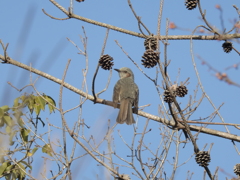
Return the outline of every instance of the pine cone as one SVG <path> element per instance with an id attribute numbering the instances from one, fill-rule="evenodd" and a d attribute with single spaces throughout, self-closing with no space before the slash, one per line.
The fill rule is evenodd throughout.
<path id="1" fill-rule="evenodd" d="M 173 101 L 173 97 L 174 99 L 173 95 L 172 97 L 169 90 L 165 90 L 163 95 L 164 97 L 164 101 L 168 103 L 172 103 Z M 174 95 L 175 97 L 175 94 L 173 91 Z"/>
<path id="2" fill-rule="evenodd" d="M 198 164 L 200 165 L 198 166 L 207 167 L 209 165 L 210 159 L 211 161 L 210 154 L 207 152 L 209 151 L 200 151 L 196 154 L 195 159 L 197 163 Z"/>
<path id="3" fill-rule="evenodd" d="M 232 52 L 232 43 L 228 41 L 225 41 L 222 45 L 224 52 L 229 53 L 231 50 Z"/>
<path id="4" fill-rule="evenodd" d="M 145 39 L 144 44 L 146 50 L 151 49 L 155 51 L 157 48 L 157 42 L 156 38 L 151 37 L 147 37 L 149 38 Z"/>
<path id="5" fill-rule="evenodd" d="M 185 5 L 188 10 L 191 10 L 196 8 L 197 6 L 198 0 L 185 0 Z"/>
<path id="6" fill-rule="evenodd" d="M 180 97 L 184 97 L 188 92 L 188 89 L 185 87 L 187 86 L 181 85 L 177 87 L 176 90 L 176 95 Z"/>
<path id="7" fill-rule="evenodd" d="M 141 57 L 144 59 L 140 61 L 142 61 L 142 65 L 144 65 L 146 69 L 147 68 L 151 68 L 157 65 L 157 64 L 159 60 L 159 53 L 152 50 L 153 49 L 149 49 L 145 51 L 143 56 Z"/>
<path id="8" fill-rule="evenodd" d="M 233 169 L 234 169 L 234 173 L 239 176 L 240 176 L 240 164 L 236 164 Z"/>
<path id="9" fill-rule="evenodd" d="M 113 58 L 107 54 L 100 57 L 102 58 L 99 59 L 99 63 L 101 67 L 105 70 L 109 70 L 113 68 L 111 67 L 115 64 L 114 63 L 110 61 L 113 61 Z"/>

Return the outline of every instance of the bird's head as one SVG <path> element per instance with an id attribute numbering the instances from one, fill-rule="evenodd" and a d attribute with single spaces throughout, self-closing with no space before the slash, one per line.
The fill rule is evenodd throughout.
<path id="1" fill-rule="evenodd" d="M 126 67 L 123 67 L 119 69 L 113 69 L 115 70 L 119 73 L 120 79 L 129 77 L 133 79 L 134 79 L 134 75 L 131 69 Z"/>

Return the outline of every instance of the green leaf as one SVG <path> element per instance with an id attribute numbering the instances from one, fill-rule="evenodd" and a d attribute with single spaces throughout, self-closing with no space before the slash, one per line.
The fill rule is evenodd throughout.
<path id="1" fill-rule="evenodd" d="M 31 169 L 32 169 L 32 165 L 31 167 L 27 162 L 23 161 L 20 162 L 25 165 Z"/>
<path id="2" fill-rule="evenodd" d="M 30 130 L 28 129 L 23 128 L 22 130 L 21 128 L 21 136 L 24 142 L 28 142 L 28 135 L 30 132 Z"/>
<path id="3" fill-rule="evenodd" d="M 47 101 L 53 104 L 55 107 L 56 105 L 56 104 L 53 98 L 47 95 L 44 95 L 45 99 L 49 100 Z"/>
<path id="4" fill-rule="evenodd" d="M 32 151 L 32 154 L 33 156 L 38 149 L 36 146 Z"/>
<path id="5" fill-rule="evenodd" d="M 24 125 L 23 119 L 21 118 L 17 119 L 17 121 L 18 125 L 22 128 L 25 128 Z"/>
<path id="6" fill-rule="evenodd" d="M 12 130 L 12 127 L 8 126 L 6 126 L 5 130 L 7 134 L 10 134 Z"/>
<path id="7" fill-rule="evenodd" d="M 54 109 L 54 107 L 52 105 L 48 104 L 49 109 L 50 113 L 55 112 Z"/>
<path id="8" fill-rule="evenodd" d="M 0 108 L 0 117 L 1 119 L 4 115 L 4 113 L 3 109 Z"/>
<path id="9" fill-rule="evenodd" d="M 7 174 L 9 175 L 5 176 L 5 179 L 8 180 L 12 180 L 11 176 L 12 178 L 12 174 Z"/>
<path id="10" fill-rule="evenodd" d="M 34 106 L 34 110 L 37 116 L 39 115 L 41 110 L 41 106 L 40 105 L 35 103 Z"/>
<path id="11" fill-rule="evenodd" d="M 14 170 L 11 172 L 12 176 L 11 180 L 16 180 L 20 174 L 18 170 Z"/>
<path id="12" fill-rule="evenodd" d="M 15 165 L 14 164 L 12 165 L 8 163 L 8 167 L 4 170 L 7 172 L 14 168 Z"/>
<path id="13" fill-rule="evenodd" d="M 22 111 L 18 110 L 15 110 L 15 113 L 14 111 L 13 115 L 17 120 L 23 115 Z"/>
<path id="14" fill-rule="evenodd" d="M 11 180 L 11 175 L 12 175 L 11 171 L 15 166 L 16 165 L 11 165 L 11 164 L 8 160 L 7 165 L 7 167 L 4 172 L 9 173 L 9 175 L 5 176 L 6 180 Z"/>
<path id="15" fill-rule="evenodd" d="M 32 95 L 31 94 L 28 98 L 28 100 L 26 102 L 28 106 L 28 108 L 32 115 L 34 108 L 34 96 Z"/>
<path id="16" fill-rule="evenodd" d="M 3 118 L 0 118 L 0 127 L 3 127 L 4 126 L 4 122 Z"/>
<path id="17" fill-rule="evenodd" d="M 20 177 L 21 177 L 20 179 L 23 179 L 25 176 L 27 174 L 25 173 L 26 170 L 23 164 L 19 163 L 18 164 L 20 167 L 18 167 L 20 172 Z M 20 169 L 20 167 L 22 168 Z M 22 170 L 22 169 L 24 169 Z M 23 171 L 24 170 L 24 171 Z"/>
<path id="18" fill-rule="evenodd" d="M 25 105 L 23 106 L 28 105 L 29 101 L 28 103 L 29 99 L 29 96 L 26 96 L 24 95 L 20 97 L 22 101 L 22 105 Z"/>
<path id="19" fill-rule="evenodd" d="M 8 162 L 4 162 L 0 167 L 0 176 L 1 176 L 7 167 L 8 166 Z"/>
<path id="20" fill-rule="evenodd" d="M 4 118 L 3 119 L 6 124 L 11 127 L 11 125 L 12 127 L 14 123 L 13 122 L 12 118 L 10 116 L 6 115 L 2 117 Z"/>
<path id="21" fill-rule="evenodd" d="M 14 100 L 14 104 L 13 107 L 17 107 L 21 104 L 19 102 L 20 97 L 19 97 Z"/>
<path id="22" fill-rule="evenodd" d="M 5 115 L 3 114 L 9 110 L 9 106 L 5 105 L 5 106 L 0 107 L 0 118 L 1 118 Z"/>
<path id="23" fill-rule="evenodd" d="M 1 107 L 0 108 L 1 109 L 5 112 L 6 112 L 10 109 L 8 105 L 5 105 Z"/>
<path id="24" fill-rule="evenodd" d="M 52 150 L 49 144 L 45 144 L 42 149 L 42 152 L 48 154 L 50 156 L 52 156 Z"/>
<path id="25" fill-rule="evenodd" d="M 54 102 L 54 98 L 53 100 L 50 96 L 44 95 L 44 97 L 47 101 L 48 106 L 50 113 L 54 112 L 54 108 L 55 109 L 54 107 L 56 106 L 55 100 Z"/>
<path id="26" fill-rule="evenodd" d="M 11 147 L 14 143 L 13 139 L 15 136 L 17 131 L 12 131 L 13 132 L 10 132 L 9 140 L 9 144 Z"/>
<path id="27" fill-rule="evenodd" d="M 44 111 L 45 109 L 46 101 L 40 96 L 36 96 L 35 100 L 37 100 L 35 101 L 39 103 L 42 110 Z"/>

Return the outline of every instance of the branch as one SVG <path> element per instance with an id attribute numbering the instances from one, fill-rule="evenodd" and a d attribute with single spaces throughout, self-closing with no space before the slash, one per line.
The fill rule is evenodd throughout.
<path id="1" fill-rule="evenodd" d="M 52 0 L 48 0 L 52 3 L 59 9 L 64 13 L 70 18 L 78 19 L 79 20 L 92 24 L 110 29 L 123 33 L 138 37 L 142 38 L 146 38 L 144 35 L 133 31 L 131 31 L 121 28 L 108 24 L 86 18 L 72 13 L 72 14 L 59 4 L 56 1 Z M 219 40 L 219 37 L 215 36 L 211 36 L 197 35 L 193 36 L 189 35 L 173 35 L 171 36 L 167 35 L 169 36 L 158 36 L 158 39 L 164 40 L 168 39 L 169 40 L 188 40 L 192 39 L 197 40 Z M 221 40 L 225 40 L 229 39 L 240 38 L 240 33 L 236 33 L 238 34 L 233 34 L 221 35 Z M 154 38 L 157 38 L 157 36 L 154 36 Z"/>
<path id="2" fill-rule="evenodd" d="M 141 20 L 142 19 L 138 16 L 137 15 L 133 8 L 130 0 L 128 0 L 128 4 L 134 15 L 137 20 L 139 25 L 139 29 L 142 33 L 142 34 L 146 36 L 142 31 L 141 28 L 140 24 L 143 26 L 150 36 L 151 32 L 149 30 L 144 24 Z"/>
<path id="3" fill-rule="evenodd" d="M 31 67 L 17 61 L 9 57 L 8 56 L 6 60 L 3 55 L 0 55 L 0 59 L 8 63 L 27 70 L 32 72 L 61 85 L 62 84 L 62 80 L 54 77 L 48 74 Z M 238 142 L 240 142 L 240 136 L 235 135 L 228 133 L 207 128 L 190 125 L 189 127 L 191 131 L 201 132 L 207 134 L 231 140 Z M 141 115 L 139 116 L 145 117 L 164 124 L 170 126 L 175 126 L 175 123 L 166 119 L 144 112 L 139 110 L 136 114 Z M 91 101 L 94 101 L 94 97 L 71 85 L 65 82 L 64 81 L 63 86 L 64 87 L 86 98 Z M 107 101 L 103 99 L 97 98 L 96 103 L 102 104 L 114 107 L 115 102 L 114 104 L 112 101 Z M 179 128 L 185 128 L 179 124 L 179 125 L 178 129 Z M 119 105 L 116 107 L 119 108 Z"/>
<path id="4" fill-rule="evenodd" d="M 69 172 L 68 178 L 70 179 L 68 180 L 72 180 L 72 177 L 70 169 L 71 163 L 69 163 L 69 161 L 67 151 L 67 142 L 65 126 L 64 126 L 65 124 L 63 120 L 62 121 L 62 125 L 63 129 L 62 127 L 63 137 L 63 152 L 64 154 L 63 159 L 65 159 L 66 163 L 67 171 L 67 175 Z M 70 59 L 69 59 L 64 72 L 62 79 L 62 83 L 60 87 L 59 100 L 59 107 L 61 116 L 64 116 L 62 104 L 62 100 L 63 88 L 62 84 L 64 83 L 66 76 L 69 65 L 71 61 Z"/>
<path id="5" fill-rule="evenodd" d="M 92 84 L 92 91 L 94 98 L 94 104 L 97 98 L 96 94 L 95 93 L 95 81 L 99 68 L 100 65 L 99 62 L 98 60 L 98 64 L 93 77 Z M 103 56 L 107 41 L 109 32 L 109 29 L 107 29 L 106 34 L 103 45 L 101 54 L 99 60 L 101 57 L 102 56 Z"/>
<path id="6" fill-rule="evenodd" d="M 58 18 L 54 17 L 49 14 L 43 9 L 42 8 L 43 13 L 53 19 L 58 20 L 64 20 L 71 19 L 69 17 L 65 18 Z"/>

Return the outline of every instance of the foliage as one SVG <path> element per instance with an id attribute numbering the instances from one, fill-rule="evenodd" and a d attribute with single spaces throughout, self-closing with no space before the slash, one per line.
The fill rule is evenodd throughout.
<path id="1" fill-rule="evenodd" d="M 4 143 L 4 139 L 8 137 L 9 149 L 2 145 L 0 152 L 1 156 L 0 177 L 5 177 L 6 180 L 13 180 L 17 179 L 22 180 L 26 178 L 27 168 L 32 169 L 31 162 L 33 161 L 33 157 L 35 153 L 40 147 L 35 142 L 37 138 L 36 132 L 32 131 L 29 127 L 31 122 L 36 129 L 37 127 L 37 122 L 41 121 L 44 127 L 45 123 L 39 118 L 40 112 L 45 110 L 45 106 L 48 106 L 50 113 L 54 112 L 55 102 L 51 97 L 46 95 L 41 95 L 25 94 L 15 99 L 12 107 L 7 106 L 7 105 L 0 107 L 0 126 L 2 135 L 0 140 Z M 51 148 L 47 143 L 41 147 L 43 152 L 51 156 Z M 32 117 L 33 113 L 37 114 L 36 115 L 36 119 Z M 14 160 L 14 157 L 18 157 L 20 160 Z M 28 111 L 24 112 L 26 108 Z"/>

